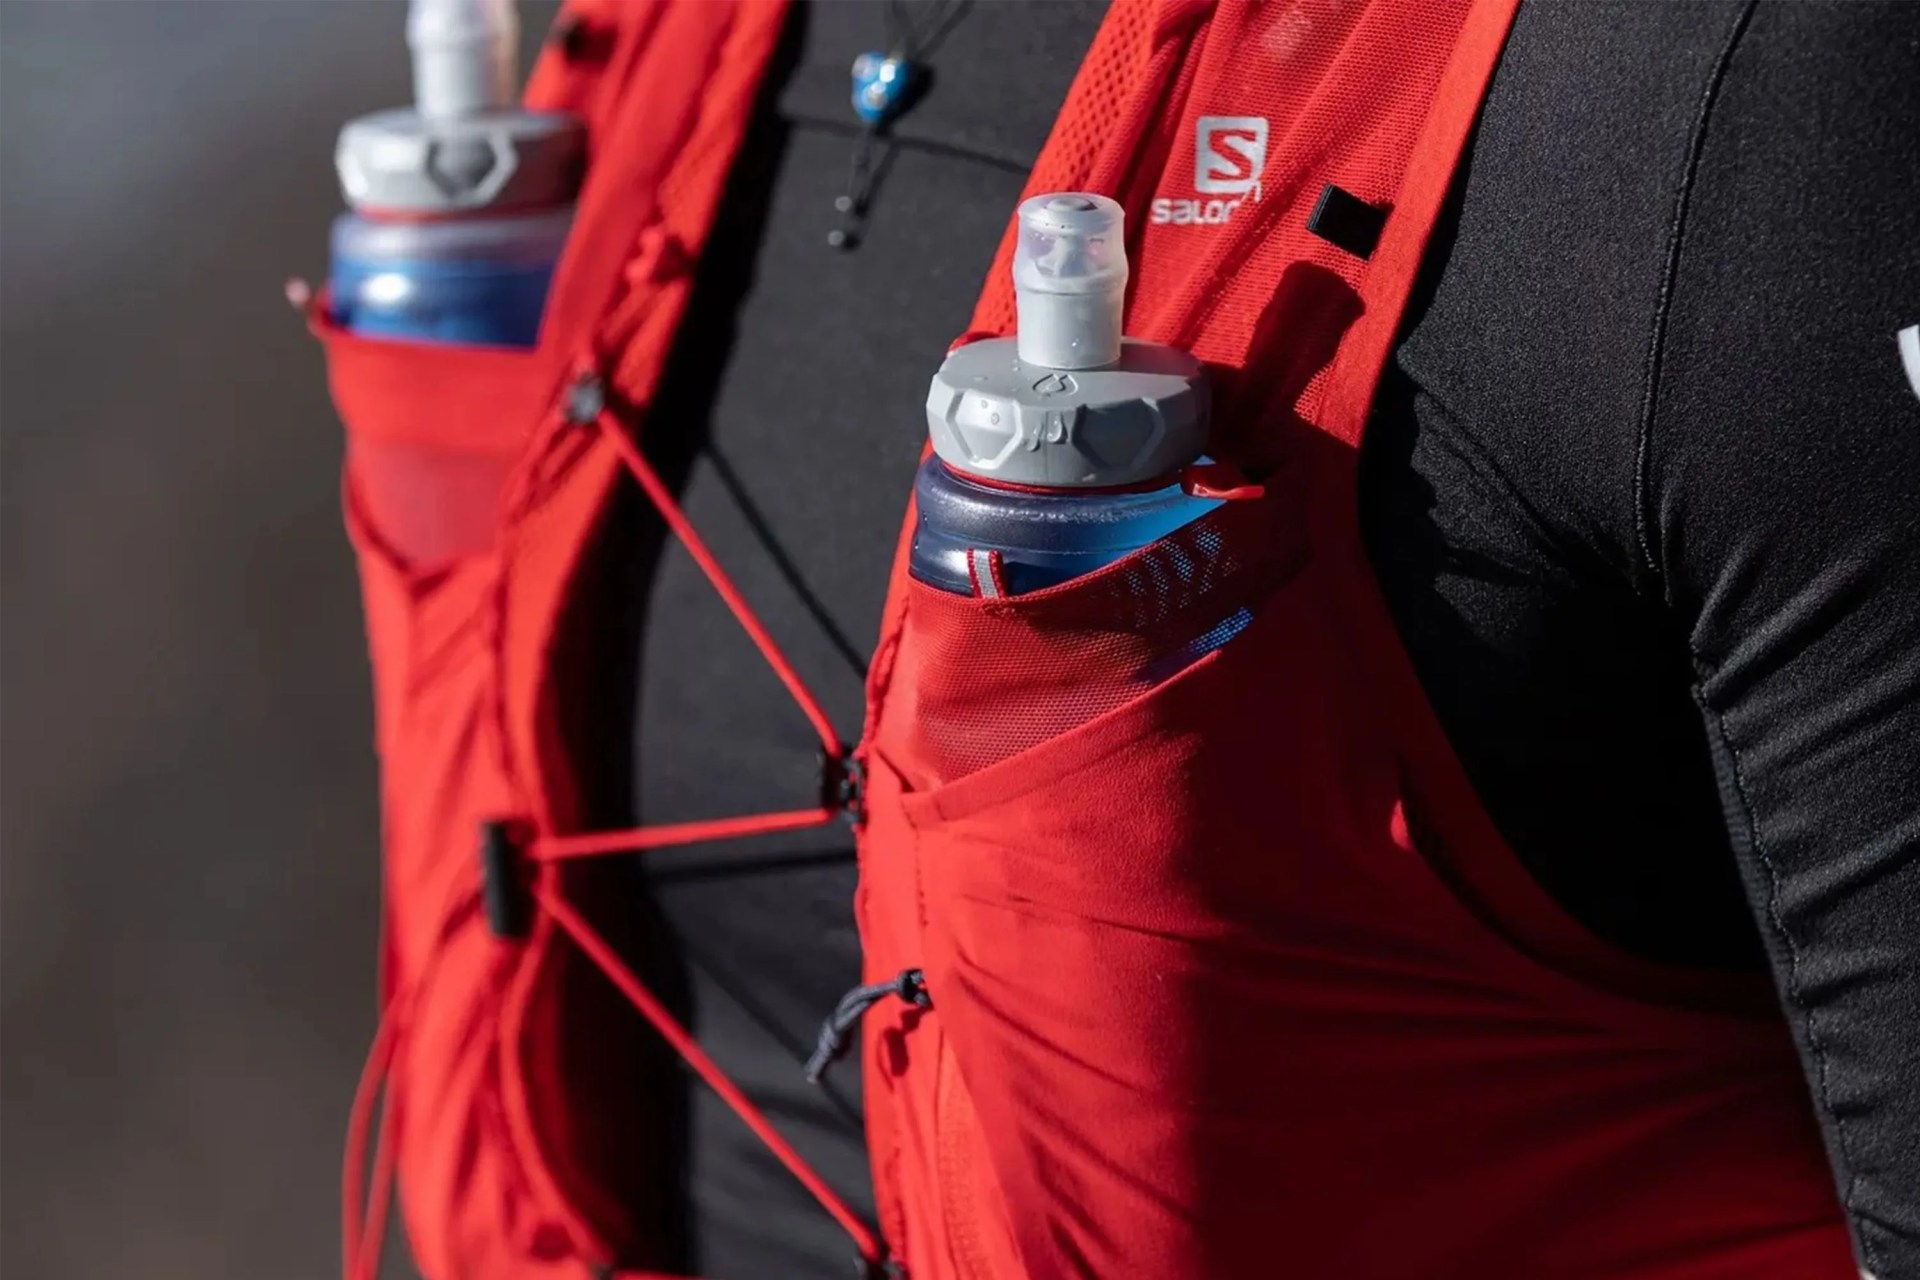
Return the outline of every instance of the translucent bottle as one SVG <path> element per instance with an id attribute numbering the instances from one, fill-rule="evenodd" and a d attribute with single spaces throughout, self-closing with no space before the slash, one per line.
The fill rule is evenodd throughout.
<path id="1" fill-rule="evenodd" d="M 916 476 L 917 521 L 909 572 L 922 583 L 957 594 L 1016 595 L 1051 587 L 1097 569 L 1173 532 L 1219 505 L 1219 499 L 1190 495 L 1180 484 L 1181 471 L 1201 457 L 1208 426 L 1209 393 L 1200 362 L 1176 348 L 1121 336 L 1127 270 L 1121 206 L 1106 197 L 1062 192 L 1023 201 L 1013 270 L 1017 303 L 1017 337 L 969 343 L 951 353 L 933 379 L 926 408 L 933 451 Z"/>
<path id="2" fill-rule="evenodd" d="M 331 311 L 338 324 L 365 336 L 490 345 L 532 346 L 537 340 L 551 278 L 568 236 L 585 153 L 581 123 L 565 114 L 526 111 L 514 105 L 514 61 L 518 30 L 512 0 L 412 0 L 406 29 L 413 57 L 415 107 L 361 116 L 342 129 L 335 162 L 351 212 L 337 219 L 332 230 Z"/>

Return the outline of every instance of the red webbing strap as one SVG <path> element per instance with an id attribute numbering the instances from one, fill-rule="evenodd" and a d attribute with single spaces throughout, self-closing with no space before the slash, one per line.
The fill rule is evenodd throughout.
<path id="1" fill-rule="evenodd" d="M 395 1161 L 392 1129 L 397 1120 L 392 1099 L 381 1114 L 380 1134 L 374 1141 L 372 1188 L 369 1192 L 365 1177 L 373 1118 L 389 1074 L 398 1040 L 400 1000 L 394 999 L 384 1009 L 351 1103 L 342 1187 L 342 1268 L 348 1280 L 356 1280 L 364 1273 L 366 1257 L 378 1258 L 383 1251 L 385 1227 Z"/>
<path id="2" fill-rule="evenodd" d="M 657 511 L 723 600 L 814 728 L 830 760 L 842 757 L 846 751 L 824 710 L 731 581 L 637 445 L 610 411 L 602 411 L 595 424 L 612 444 Z"/>
<path id="3" fill-rule="evenodd" d="M 537 877 L 533 893 L 548 915 L 598 967 L 699 1078 L 719 1096 L 850 1236 L 863 1259 L 877 1265 L 885 1255 L 875 1234 L 775 1128 L 771 1122 L 551 883 Z M 828 760 L 841 760 L 846 750 L 823 707 L 758 617 L 633 439 L 611 411 L 602 410 L 592 424 L 615 450 L 672 533 L 680 541 L 815 730 Z M 837 808 L 820 807 L 566 836 L 542 836 L 531 842 L 526 853 L 533 862 L 543 863 L 807 828 L 831 823 L 841 815 Z"/>
<path id="4" fill-rule="evenodd" d="M 1520 0 L 1476 0 L 1464 19 L 1451 55 L 1437 85 L 1427 119 L 1402 175 L 1397 203 L 1370 260 L 1362 285 L 1364 307 L 1328 373 L 1329 385 L 1323 401 L 1320 426 L 1334 436 L 1357 446 L 1370 413 L 1374 394 L 1439 215 L 1512 24 Z M 1340 496 L 1351 497 L 1351 485 Z"/>
<path id="5" fill-rule="evenodd" d="M 535 839 L 528 852 L 537 863 L 625 852 L 631 852 L 796 830 L 829 824 L 841 815 L 834 809 L 822 808 L 778 812 L 565 836 L 552 836 Z"/>
<path id="6" fill-rule="evenodd" d="M 875 1235 L 777 1130 L 766 1117 L 674 1018 L 654 995 L 562 895 L 543 883 L 535 886 L 535 894 L 552 919 L 576 942 L 686 1063 L 746 1124 L 853 1240 L 864 1260 L 877 1264 L 883 1253 Z"/>
<path id="7" fill-rule="evenodd" d="M 384 1084 L 391 1087 L 390 1073 L 402 1023 L 401 1000 L 395 999 L 384 1012 L 355 1093 L 350 1116 L 343 1193 L 343 1257 L 346 1280 L 375 1280 L 383 1254 L 397 1155 L 393 1134 L 398 1122 L 395 1098 L 388 1096 L 380 1118 L 380 1129 L 373 1145 L 371 1188 L 363 1186 L 362 1171 L 367 1167 L 368 1145 L 374 1111 L 380 1104 Z M 622 1271 L 612 1274 L 607 1280 L 691 1280 L 695 1278 L 656 1272 Z M 371 1206 L 363 1221 L 362 1206 Z"/>
<path id="8" fill-rule="evenodd" d="M 602 409 L 591 425 L 611 444 L 675 537 L 680 541 L 814 729 L 828 762 L 844 759 L 847 751 L 821 704 L 739 590 L 631 436 L 611 411 Z M 842 815 L 840 810 L 823 804 L 816 807 L 570 835 L 544 835 L 531 840 L 527 852 L 534 862 L 552 862 L 804 829 L 830 824 Z"/>
<path id="9" fill-rule="evenodd" d="M 409 988 L 394 992 L 384 1008 L 351 1102 L 342 1186 L 342 1259 L 344 1280 L 374 1280 L 379 1271 L 397 1167 L 398 1092 L 394 1087 L 394 1065 L 416 1000 L 432 979 L 441 950 L 436 947 Z M 459 914 L 471 908 L 477 897 L 470 888 L 454 891 L 441 913 L 443 933 L 452 927 Z M 372 1136 L 372 1174 L 370 1184 L 362 1183 Z M 373 1124 L 376 1108 L 380 1114 L 377 1134 Z"/>

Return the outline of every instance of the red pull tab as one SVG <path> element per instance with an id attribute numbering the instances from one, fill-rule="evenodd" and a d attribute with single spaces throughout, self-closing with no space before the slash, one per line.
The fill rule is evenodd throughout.
<path id="1" fill-rule="evenodd" d="M 1180 486 L 1189 496 L 1230 501 L 1256 499 L 1264 496 L 1264 485 L 1251 480 L 1235 466 L 1224 462 L 1192 463 L 1181 472 Z"/>

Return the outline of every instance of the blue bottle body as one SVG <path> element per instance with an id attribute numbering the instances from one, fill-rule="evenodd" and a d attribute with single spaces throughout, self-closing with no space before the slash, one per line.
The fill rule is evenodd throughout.
<path id="1" fill-rule="evenodd" d="M 341 215 L 332 226 L 331 313 L 338 324 L 361 336 L 429 342 L 525 348 L 537 343 L 551 281 L 571 224 L 571 208 L 512 215 L 485 215 L 396 222 L 355 213 Z"/>
<path id="2" fill-rule="evenodd" d="M 909 572 L 921 583 L 962 596 L 976 593 L 969 553 L 976 551 L 998 552 L 1005 591 L 1010 595 L 1030 594 L 1084 576 L 1174 532 L 1220 505 L 1220 499 L 1189 496 L 1176 482 L 1152 489 L 1120 491 L 1011 489 L 978 483 L 931 455 L 923 462 L 915 481 L 917 524 L 910 552 Z"/>

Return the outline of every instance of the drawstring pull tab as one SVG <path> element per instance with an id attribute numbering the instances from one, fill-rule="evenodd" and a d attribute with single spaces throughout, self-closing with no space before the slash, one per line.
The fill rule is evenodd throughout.
<path id="1" fill-rule="evenodd" d="M 888 981 L 856 987 L 845 994 L 820 1029 L 815 1050 L 806 1063 L 806 1076 L 810 1084 L 819 1084 L 832 1063 L 844 1055 L 852 1032 L 866 1012 L 875 1004 L 889 996 L 894 996 L 918 1008 L 929 1008 L 932 1004 L 921 969 L 910 968 Z"/>

